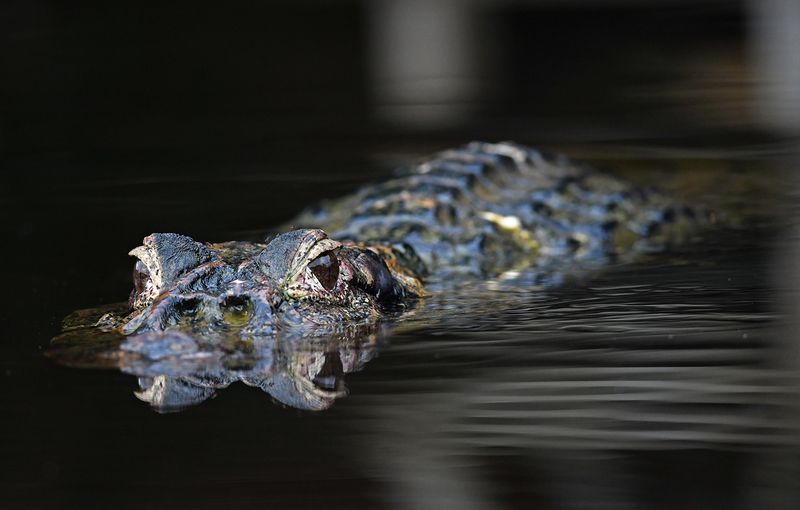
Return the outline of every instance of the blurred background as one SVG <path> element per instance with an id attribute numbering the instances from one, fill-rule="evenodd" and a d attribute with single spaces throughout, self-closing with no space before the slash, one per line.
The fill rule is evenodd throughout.
<path id="1" fill-rule="evenodd" d="M 244 2 L 229 8 L 182 1 L 146 8 L 134 3 L 32 1 L 5 1 L 0 9 L 3 37 L 2 152 L 19 165 L 34 165 L 46 158 L 65 160 L 158 151 L 170 156 L 203 160 L 210 154 L 244 158 L 291 141 L 307 147 L 306 139 L 316 137 L 338 143 L 363 144 L 404 135 L 430 138 L 431 133 L 507 137 L 528 141 L 607 140 L 687 137 L 712 130 L 716 135 L 763 129 L 778 132 L 796 132 L 800 123 L 800 6 L 793 0 L 692 1 L 574 0 L 417 0 Z"/>
<path id="2" fill-rule="evenodd" d="M 222 3 L 58 2 L 54 0 L 5 0 L 0 7 L 0 153 L 1 323 L 0 362 L 0 508 L 217 508 L 221 506 L 302 508 L 800 508 L 797 394 L 799 358 L 797 312 L 800 308 L 800 172 L 800 3 L 796 0 L 310 0 Z M 261 393 L 238 384 L 202 406 L 174 415 L 157 415 L 133 398 L 134 378 L 120 373 L 75 370 L 53 365 L 41 354 L 71 310 L 124 300 L 130 289 L 130 249 L 152 231 L 176 231 L 204 240 L 254 239 L 321 198 L 339 196 L 424 154 L 473 139 L 512 140 L 585 157 L 601 166 L 634 167 L 642 181 L 657 185 L 669 174 L 749 176 L 744 185 L 705 177 L 706 197 L 742 211 L 747 220 L 657 264 L 622 268 L 585 287 L 480 299 L 421 332 L 397 334 L 363 372 L 347 376 L 352 394 L 324 414 L 310 416 L 275 406 Z"/>

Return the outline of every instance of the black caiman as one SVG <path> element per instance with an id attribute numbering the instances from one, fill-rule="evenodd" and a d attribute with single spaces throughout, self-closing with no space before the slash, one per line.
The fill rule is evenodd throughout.
<path id="1" fill-rule="evenodd" d="M 238 380 L 263 389 L 283 404 L 303 409 L 324 409 L 343 393 L 341 374 L 358 369 L 373 356 L 381 329 L 414 310 L 428 294 L 480 282 L 515 282 L 519 285 L 552 285 L 571 273 L 601 266 L 611 259 L 629 259 L 686 238 L 698 222 L 708 220 L 706 212 L 680 205 L 661 193 L 639 187 L 559 155 L 549 155 L 519 144 L 473 142 L 461 148 L 440 152 L 378 184 L 367 186 L 351 195 L 305 211 L 282 232 L 261 242 L 201 243 L 181 234 L 153 233 L 129 253 L 137 259 L 133 271 L 133 289 L 126 305 L 78 311 L 65 320 L 63 334 L 55 338 L 49 355 L 59 362 L 80 366 L 112 366 L 140 376 L 138 396 L 162 411 L 179 408 L 205 400 L 216 390 Z"/>

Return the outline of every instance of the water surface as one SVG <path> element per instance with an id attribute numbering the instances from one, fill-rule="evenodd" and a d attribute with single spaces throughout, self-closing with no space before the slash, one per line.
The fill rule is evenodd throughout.
<path id="1" fill-rule="evenodd" d="M 2 195 L 3 235 L 12 248 L 4 259 L 5 303 L 0 312 L 4 326 L 2 407 L 4 411 L 2 491 L 15 507 L 210 507 L 441 508 L 794 508 L 800 502 L 797 395 L 798 336 L 787 320 L 799 291 L 786 265 L 798 239 L 796 201 L 786 173 L 786 151 L 780 145 L 738 152 L 636 149 L 573 147 L 572 152 L 720 210 L 721 221 L 689 245 L 596 272 L 576 274 L 557 286 L 475 284 L 434 296 L 378 343 L 376 355 L 358 372 L 346 375 L 348 393 L 325 412 L 302 412 L 276 404 L 255 388 L 236 383 L 202 404 L 177 413 L 158 414 L 134 397 L 136 377 L 113 370 L 79 370 L 58 366 L 41 355 L 65 315 L 75 309 L 124 300 L 130 285 L 128 250 L 151 231 L 178 231 L 206 241 L 253 238 L 323 196 L 336 196 L 375 176 L 376 152 L 341 152 L 327 158 L 321 174 L 319 155 L 280 155 L 266 168 L 238 165 L 138 165 L 118 162 L 125 177 L 104 181 L 67 173 L 42 182 L 34 175 L 20 177 L 27 185 Z"/>

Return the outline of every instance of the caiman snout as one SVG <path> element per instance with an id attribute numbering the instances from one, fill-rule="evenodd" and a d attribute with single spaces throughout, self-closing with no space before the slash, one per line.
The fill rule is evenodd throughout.
<path id="1" fill-rule="evenodd" d="M 189 331 L 232 331 L 240 328 L 244 334 L 268 334 L 274 332 L 276 315 L 272 304 L 275 300 L 274 293 L 269 287 L 239 292 L 226 292 L 219 296 L 203 293 L 171 294 L 160 295 L 151 306 L 141 310 L 124 327 L 123 331 L 127 334 L 136 332 L 165 330 L 175 327 Z"/>

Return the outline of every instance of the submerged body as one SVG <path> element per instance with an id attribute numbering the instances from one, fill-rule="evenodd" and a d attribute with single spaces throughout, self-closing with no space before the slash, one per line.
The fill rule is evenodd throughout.
<path id="1" fill-rule="evenodd" d="M 248 368 L 231 379 L 228 367 L 211 377 L 214 381 L 239 379 L 267 390 L 276 386 L 249 372 L 267 350 L 273 356 L 276 339 L 337 338 L 339 342 L 369 337 L 381 323 L 414 308 L 430 283 L 441 290 L 456 281 L 490 279 L 510 280 L 522 269 L 530 270 L 543 281 L 555 281 L 578 268 L 597 267 L 613 257 L 628 258 L 682 239 L 698 218 L 697 211 L 678 205 L 665 197 L 558 156 L 549 158 L 533 149 L 510 143 L 491 144 L 474 142 L 465 147 L 436 154 L 386 182 L 364 188 L 354 194 L 302 213 L 283 233 L 263 243 L 235 242 L 204 244 L 178 234 L 152 234 L 135 250 L 134 288 L 125 311 L 104 314 L 91 324 L 72 320 L 78 329 L 88 325 L 127 336 L 118 349 L 142 372 L 142 360 L 189 359 L 248 359 Z M 331 368 L 317 359 L 288 371 L 310 381 Z M 151 379 L 147 399 L 164 398 L 163 380 L 157 396 Z"/>

